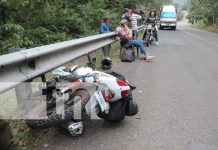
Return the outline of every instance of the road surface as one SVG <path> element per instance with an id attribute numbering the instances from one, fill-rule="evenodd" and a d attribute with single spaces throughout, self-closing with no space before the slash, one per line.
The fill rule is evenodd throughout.
<path id="1" fill-rule="evenodd" d="M 139 108 L 139 112 L 136 116 L 130 117 L 126 117 L 126 120 L 119 124 L 110 124 L 103 121 L 96 121 L 90 122 L 86 125 L 84 133 L 81 137 L 73 138 L 66 132 L 58 128 L 54 128 L 44 135 L 48 137 L 39 149 L 64 150 L 132 150 L 218 150 L 218 34 L 207 32 L 192 28 L 184 23 L 179 23 L 178 30 L 174 31 L 164 30 L 159 31 L 160 47 L 153 45 L 147 49 L 149 52 L 157 57 L 152 62 L 148 63 L 144 61 L 138 60 L 132 63 L 122 63 L 114 69 L 126 75 L 137 87 L 134 93 L 134 99 L 138 102 Z"/>

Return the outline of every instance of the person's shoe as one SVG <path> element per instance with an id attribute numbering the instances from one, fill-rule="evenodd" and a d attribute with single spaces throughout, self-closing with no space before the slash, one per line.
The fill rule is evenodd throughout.
<path id="1" fill-rule="evenodd" d="M 145 60 L 148 62 L 149 62 L 156 56 L 146 56 Z"/>
<path id="2" fill-rule="evenodd" d="M 140 57 L 141 60 L 146 58 L 147 57 L 143 54 L 141 54 Z"/>
<path id="3" fill-rule="evenodd" d="M 159 46 L 159 42 L 157 41 L 156 40 L 156 45 Z"/>

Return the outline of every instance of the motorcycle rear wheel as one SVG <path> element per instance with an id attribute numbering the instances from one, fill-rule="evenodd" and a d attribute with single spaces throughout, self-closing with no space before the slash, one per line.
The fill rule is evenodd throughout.
<path id="1" fill-rule="evenodd" d="M 58 104 L 54 105 L 56 104 L 49 106 L 45 111 L 46 105 L 46 103 L 39 105 L 34 108 L 28 113 L 28 118 L 30 118 L 26 120 L 27 125 L 31 128 L 36 129 L 50 128 L 51 127 L 56 126 L 67 121 L 73 120 L 74 112 L 74 108 L 76 108 L 72 106 L 80 106 L 82 107 L 81 110 L 84 110 L 85 105 L 88 101 L 90 98 L 89 92 L 83 89 L 81 89 L 74 92 L 70 99 L 65 102 L 64 101 L 64 106 L 62 105 Z M 63 114 L 59 114 L 55 111 L 61 108 L 64 113 Z M 75 105 L 75 103 L 74 99 L 77 97 L 80 97 L 80 99 Z"/>

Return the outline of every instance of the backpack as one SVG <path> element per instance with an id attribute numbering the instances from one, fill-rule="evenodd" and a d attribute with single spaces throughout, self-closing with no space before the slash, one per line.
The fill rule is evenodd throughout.
<path id="1" fill-rule="evenodd" d="M 127 50 L 125 47 L 122 53 L 120 58 L 122 62 L 130 62 L 135 61 L 135 54 L 132 48 L 128 48 Z"/>

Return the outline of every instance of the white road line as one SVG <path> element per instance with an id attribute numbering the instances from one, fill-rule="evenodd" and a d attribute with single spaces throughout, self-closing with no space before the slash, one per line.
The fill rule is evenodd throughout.
<path id="1" fill-rule="evenodd" d="M 211 44 L 216 45 L 214 46 L 218 47 L 218 44 L 211 42 L 211 41 L 201 37 L 189 32 L 184 30 L 180 28 L 179 29 L 184 32 L 185 32 L 185 33 L 200 39 L 208 42 Z"/>

